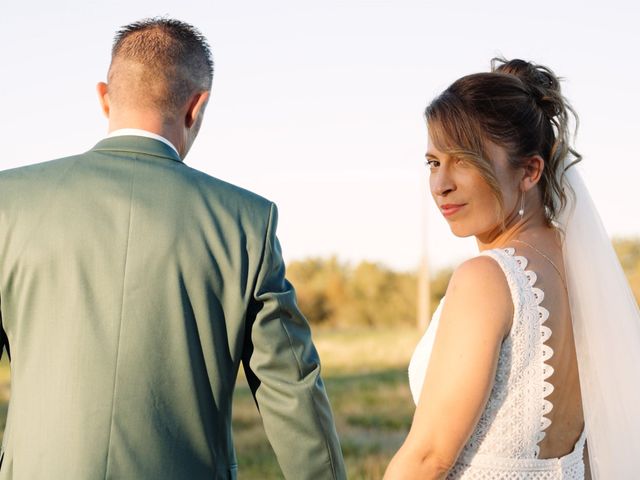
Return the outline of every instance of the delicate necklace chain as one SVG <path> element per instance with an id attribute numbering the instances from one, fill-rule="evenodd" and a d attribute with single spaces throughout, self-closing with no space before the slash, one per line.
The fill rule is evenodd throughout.
<path id="1" fill-rule="evenodd" d="M 549 261 L 554 268 L 558 274 L 566 291 L 567 289 L 564 278 L 556 265 L 548 256 L 538 249 L 529 243 L 521 240 L 515 239 L 511 240 L 514 242 L 521 243 L 528 246 L 544 257 L 545 259 Z"/>

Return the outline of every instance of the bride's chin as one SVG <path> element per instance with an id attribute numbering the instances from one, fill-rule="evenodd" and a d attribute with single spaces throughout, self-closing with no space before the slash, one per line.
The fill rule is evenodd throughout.
<path id="1" fill-rule="evenodd" d="M 474 232 L 468 230 L 463 228 L 460 226 L 449 224 L 451 232 L 455 235 L 453 236 L 455 236 L 459 238 L 466 238 L 474 235 Z"/>

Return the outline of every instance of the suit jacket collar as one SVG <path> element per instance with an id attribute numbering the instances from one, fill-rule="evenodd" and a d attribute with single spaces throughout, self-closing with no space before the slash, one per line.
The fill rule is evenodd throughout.
<path id="1" fill-rule="evenodd" d="M 146 137 L 131 135 L 118 136 L 106 138 L 97 143 L 90 151 L 99 151 L 122 152 L 136 154 L 142 154 L 165 158 L 175 161 L 182 162 L 182 160 L 174 150 L 168 145 L 156 139 Z"/>

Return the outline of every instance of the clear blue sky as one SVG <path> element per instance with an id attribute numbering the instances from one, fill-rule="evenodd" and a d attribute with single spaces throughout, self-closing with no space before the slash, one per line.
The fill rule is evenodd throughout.
<path id="1" fill-rule="evenodd" d="M 640 235 L 640 153 L 636 141 L 640 136 L 640 109 L 638 48 L 640 11 L 635 2 L 615 0 L 607 2 L 551 1 L 525 2 L 335 1 L 181 1 L 151 0 L 105 2 L 66 0 L 54 2 L 11 2 L 4 6 L 0 22 L 1 75 L 0 80 L 0 128 L 3 150 L 0 169 L 41 161 L 87 150 L 106 133 L 107 123 L 100 113 L 94 89 L 95 83 L 105 79 L 112 39 L 117 27 L 146 16 L 169 15 L 197 25 L 212 43 L 216 65 L 213 94 L 200 135 L 186 161 L 192 166 L 255 191 L 277 202 L 280 209 L 280 234 L 286 260 L 335 254 L 347 260 L 371 259 L 402 269 L 415 267 L 419 258 L 422 200 L 428 194 L 423 159 L 427 139 L 421 112 L 430 99 L 459 76 L 488 69 L 490 58 L 498 54 L 532 60 L 548 65 L 567 80 L 563 88 L 582 118 L 577 148 L 584 154 L 583 173 L 611 235 Z M 435 268 L 456 262 L 475 253 L 474 240 L 454 238 L 436 209 L 429 205 L 427 212 L 428 239 Z"/>

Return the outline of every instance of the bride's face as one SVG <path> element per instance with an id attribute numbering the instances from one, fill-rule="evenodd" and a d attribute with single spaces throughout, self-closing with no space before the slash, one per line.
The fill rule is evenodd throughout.
<path id="1" fill-rule="evenodd" d="M 519 207 L 520 194 L 516 172 L 509 164 L 506 149 L 491 143 L 486 147 L 487 153 L 490 157 L 503 198 L 505 210 L 501 213 L 498 201 L 489 185 L 474 166 L 462 159 L 451 156 L 439 150 L 429 138 L 428 150 L 426 155 L 430 173 L 430 188 L 433 199 L 455 235 L 461 237 L 475 236 L 479 237 L 490 236 L 501 229 L 503 220 L 507 222 L 516 215 Z"/>

